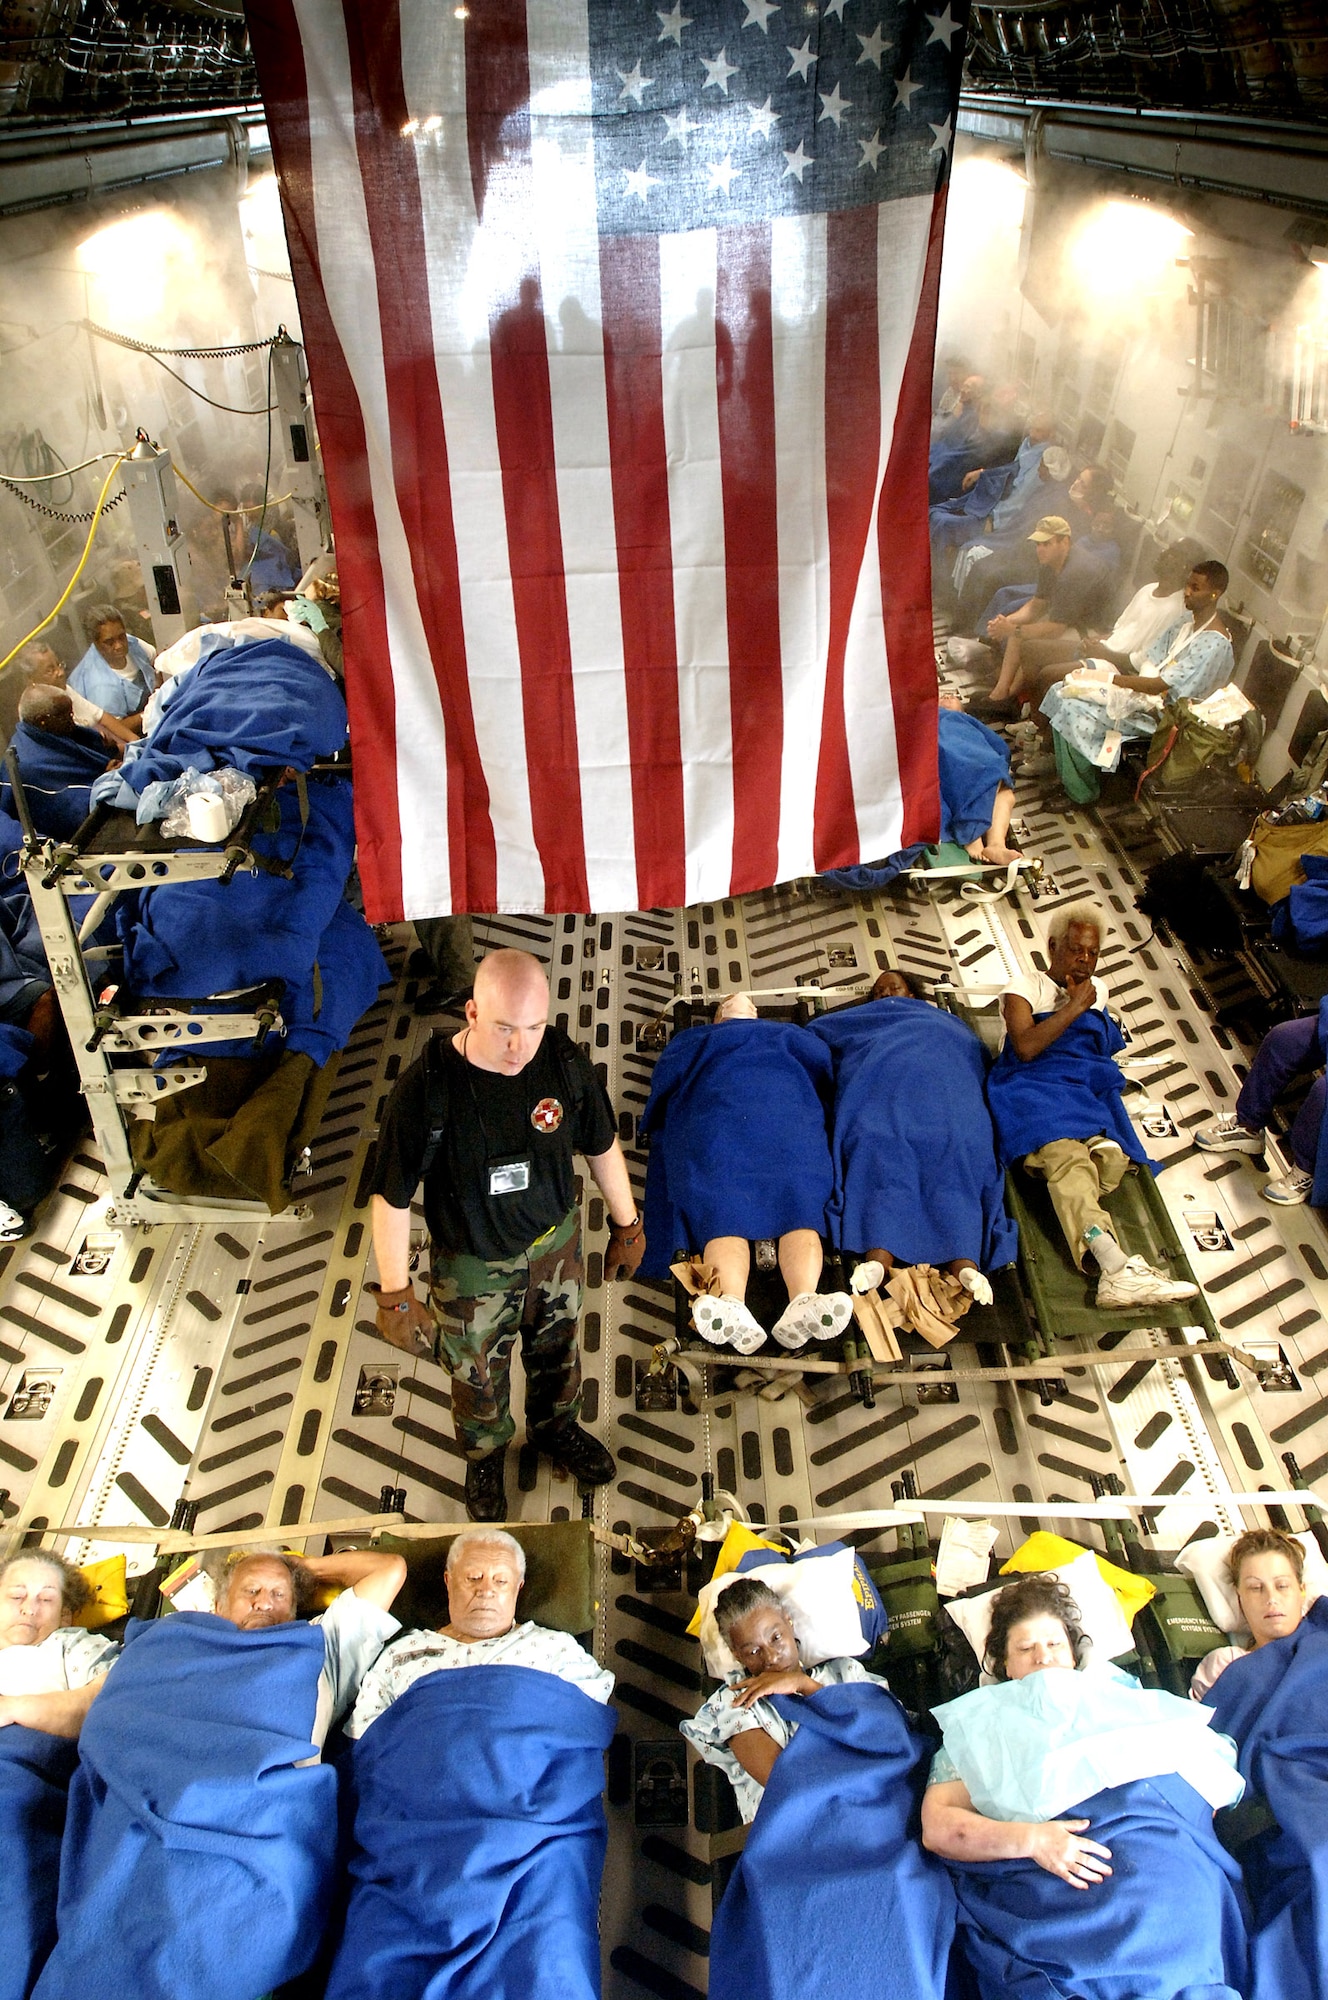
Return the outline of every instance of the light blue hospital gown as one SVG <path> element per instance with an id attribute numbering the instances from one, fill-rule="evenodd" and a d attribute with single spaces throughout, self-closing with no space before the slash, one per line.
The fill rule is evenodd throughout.
<path id="1" fill-rule="evenodd" d="M 785 1720 L 768 1700 L 761 1698 L 747 1708 L 737 1706 L 733 1698 L 733 1688 L 748 1677 L 736 1670 L 727 1685 L 708 1698 L 694 1719 L 679 1724 L 680 1731 L 706 1761 L 723 1771 L 729 1779 L 744 1823 L 752 1822 L 765 1788 L 747 1773 L 727 1745 L 733 1737 L 760 1727 L 783 1749 L 797 1731 L 798 1723 Z M 809 1669 L 810 1677 L 825 1686 L 864 1681 L 887 1687 L 885 1678 L 868 1673 L 855 1658 L 836 1658 Z"/>
<path id="2" fill-rule="evenodd" d="M 544 1672 L 563 1679 L 597 1702 L 607 1704 L 614 1686 L 614 1673 L 600 1666 L 572 1635 L 527 1621 L 494 1638 L 470 1642 L 459 1641 L 442 1632 L 420 1629 L 406 1631 L 393 1643 L 385 1647 L 363 1679 L 353 1712 L 345 1724 L 345 1735 L 355 1740 L 421 1677 L 438 1671 L 507 1664 Z"/>
<path id="3" fill-rule="evenodd" d="M 1075 751 L 1102 770 L 1114 771 L 1119 763 L 1119 746 L 1111 756 L 1104 757 L 1103 748 L 1109 732 L 1115 728 L 1125 738 L 1150 738 L 1158 724 L 1159 710 L 1156 701 L 1140 695 L 1129 696 L 1110 713 L 1103 704 L 1065 692 L 1062 684 L 1054 685 L 1043 700 L 1040 709 L 1058 735 Z M 1193 622 L 1188 614 L 1160 636 L 1146 652 L 1141 672 L 1160 677 L 1174 696 L 1200 702 L 1234 677 L 1234 654 L 1229 637 L 1217 629 L 1193 633 Z"/>

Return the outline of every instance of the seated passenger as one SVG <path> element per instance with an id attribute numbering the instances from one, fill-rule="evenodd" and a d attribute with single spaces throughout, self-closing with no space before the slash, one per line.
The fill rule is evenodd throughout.
<path id="1" fill-rule="evenodd" d="M 945 1740 L 934 1761 L 922 1809 L 923 1845 L 948 1861 L 959 1902 L 960 1938 L 985 2000 L 1035 1994 L 1049 2000 L 1239 2000 L 1245 1973 L 1245 1946 L 1233 1864 L 1213 1831 L 1213 1811 L 1242 1796 L 1233 1743 L 1210 1728 L 1190 1727 L 1193 1706 L 1158 1690 L 1147 1690 L 1116 1667 L 1081 1663 L 1084 1640 L 1077 1608 L 1063 1582 L 1032 1575 L 1004 1588 L 994 1600 L 985 1664 L 995 1681 L 934 1710 Z"/>
<path id="2" fill-rule="evenodd" d="M 1304 1579 L 1305 1549 L 1294 1536 L 1277 1529 L 1253 1529 L 1239 1536 L 1227 1558 L 1228 1572 L 1251 1636 L 1249 1645 L 1227 1645 L 1210 1651 L 1197 1665 L 1190 1686 L 1191 1699 L 1202 1700 L 1225 1670 L 1234 1662 L 1278 1639 L 1292 1635 L 1300 1626 L 1306 1612 L 1307 1596 Z"/>
<path id="3" fill-rule="evenodd" d="M 95 730 L 111 745 L 124 744 L 141 734 L 141 713 L 123 718 L 107 711 L 68 686 L 68 671 L 52 647 L 44 641 L 36 640 L 25 646 L 19 656 L 25 685 L 47 685 L 69 692 L 75 724 L 81 728 Z"/>
<path id="4" fill-rule="evenodd" d="M 1019 705 L 1011 693 L 1022 676 L 1022 647 L 1030 641 L 1067 640 L 1077 644 L 1093 619 L 1099 615 L 1110 583 L 1109 571 L 1084 544 L 1084 536 L 1076 542 L 1070 520 L 1062 516 L 1048 515 L 1041 517 L 1027 539 L 1034 545 L 1038 567 L 1033 596 L 1018 609 L 987 619 L 987 644 L 1001 652 L 1001 668 L 990 694 L 972 698 L 968 711 L 986 720 L 1016 720 Z"/>
<path id="5" fill-rule="evenodd" d="M 718 1275 L 719 1295 L 696 1298 L 691 1316 L 699 1332 L 714 1345 L 730 1342 L 744 1354 L 763 1344 L 764 1331 L 745 1303 L 752 1240 L 775 1239 L 790 1303 L 773 1328 L 774 1338 L 789 1349 L 802 1348 L 810 1337 L 831 1339 L 847 1325 L 853 1307 L 846 1293 L 819 1294 L 823 1257 L 821 1235 L 833 1182 L 825 1109 L 831 1090 L 831 1064 L 822 1045 L 793 1024 L 760 1020 L 749 994 L 736 994 L 719 1004 L 713 1026 L 691 1028 L 673 1038 L 658 1059 L 640 1129 L 651 1136 L 645 1195 L 646 1274 L 664 1277 L 677 1250 L 697 1249 Z"/>
<path id="6" fill-rule="evenodd" d="M 346 1732 L 355 1740 L 344 1773 L 351 1811 L 344 1924 L 326 1989 L 327 2000 L 438 2000 L 443 1996 L 519 1995 L 521 2000 L 599 2000 L 598 1904 L 606 1840 L 603 1754 L 613 1736 L 612 1677 L 570 1635 L 514 1619 L 526 1561 L 517 1542 L 501 1530 L 487 1528 L 458 1535 L 447 1554 L 448 1622 L 436 1632 L 413 1631 L 393 1642 L 367 1677 Z"/>
<path id="7" fill-rule="evenodd" d="M 1170 1279 L 1121 1247 L 1101 1201 L 1118 1187 L 1132 1162 L 1149 1165 L 1122 1103 L 1122 1075 L 1112 1059 L 1125 1040 L 1106 1011 L 1107 987 L 1094 977 L 1106 922 L 1094 905 L 1083 903 L 1057 910 L 1048 929 L 1048 969 L 1012 980 L 1001 997 L 1006 1039 L 988 1080 L 988 1098 L 1004 1165 L 1020 1160 L 1027 1171 L 1044 1181 L 1076 1269 L 1099 1268 L 1096 1306 L 1109 1310 L 1177 1301 L 1195 1296 L 1195 1284 Z"/>
<path id="8" fill-rule="evenodd" d="M 984 1274 L 1013 1262 L 1018 1238 L 1004 1208 L 1004 1184 L 984 1095 L 985 1057 L 980 1040 L 964 1023 L 915 996 L 905 975 L 891 969 L 878 976 L 868 1003 L 819 1016 L 806 1031 L 828 1045 L 835 1059 L 832 1143 L 836 1182 L 829 1223 L 835 1246 L 881 1266 L 877 1278 L 897 1263 L 946 1269 L 979 1304 L 990 1304 L 993 1292 Z"/>
<path id="9" fill-rule="evenodd" d="M 1215 560 L 1196 563 L 1184 587 L 1185 617 L 1146 649 L 1142 672 L 1116 673 L 1110 680 L 1077 688 L 1073 679 L 1053 687 L 1042 701 L 1040 713 L 1049 725 L 1058 769 L 1067 794 L 1074 803 L 1092 803 L 1100 794 L 1099 772 L 1117 770 L 1123 740 L 1151 738 L 1167 698 L 1201 701 L 1232 679 L 1236 667 L 1231 640 L 1217 607 L 1228 583 L 1228 570 Z"/>
<path id="10" fill-rule="evenodd" d="M 1263 1039 L 1243 1082 L 1233 1112 L 1226 1112 L 1194 1133 L 1195 1144 L 1203 1151 L 1263 1155 L 1266 1143 L 1265 1129 L 1278 1099 L 1294 1079 L 1326 1061 L 1325 1030 L 1328 1025 L 1328 1002 L 1323 1002 L 1317 1015 L 1301 1015 L 1275 1025 Z M 1321 1178 L 1317 1165 L 1322 1148 L 1328 1169 L 1328 1146 L 1324 1146 L 1325 1110 L 1328 1105 L 1328 1078 L 1319 1074 L 1307 1093 L 1291 1126 L 1287 1142 L 1293 1164 L 1287 1175 L 1270 1178 L 1261 1190 L 1264 1198 L 1278 1205 L 1328 1205 L 1328 1171 Z"/>
<path id="11" fill-rule="evenodd" d="M 777 1759 L 798 1730 L 798 1722 L 773 1708 L 771 1696 L 809 1696 L 826 1686 L 854 1682 L 888 1686 L 882 1678 L 868 1673 L 855 1657 L 827 1660 L 808 1671 L 803 1668 L 793 1628 L 777 1594 L 757 1577 L 741 1576 L 715 1598 L 715 1624 L 738 1664 L 725 1686 L 707 1699 L 694 1718 L 680 1723 L 680 1732 L 702 1757 L 729 1777 L 744 1823 L 752 1822 Z"/>
<path id="12" fill-rule="evenodd" d="M 318 1751 L 331 1721 L 353 1701 L 363 1674 L 383 1640 L 398 1628 L 387 1609 L 406 1574 L 401 1557 L 383 1552 L 349 1552 L 301 1560 L 262 1550 L 244 1550 L 221 1565 L 213 1614 L 180 1611 L 153 1621 L 130 1622 L 122 1654 L 84 1723 L 61 1854 L 58 1938 L 35 1989 L 46 2000 L 71 2000 L 94 1991 L 152 2000 L 251 2000 L 306 1972 L 317 1956 L 332 1894 L 337 1842 L 337 1779 Z M 344 1586 L 319 1626 L 300 1617 L 316 1583 Z"/>
<path id="13" fill-rule="evenodd" d="M 90 1600 L 91 1592 L 82 1572 L 53 1551 L 34 1549 L 10 1557 L 0 1568 L 0 1727 L 16 1724 L 58 1736 L 77 1738 L 88 1710 L 121 1649 L 118 1643 L 73 1624 L 73 1618 Z"/>
<path id="14" fill-rule="evenodd" d="M 91 785 L 116 759 L 106 741 L 96 732 L 75 726 L 69 692 L 41 684 L 28 687 L 20 698 L 19 723 L 11 743 L 35 827 L 42 837 L 68 839 L 89 815 Z M 0 782 L 0 811 L 15 812 L 12 788 L 6 775 Z"/>
<path id="15" fill-rule="evenodd" d="M 83 625 L 89 646 L 68 677 L 70 690 L 100 708 L 106 715 L 125 718 L 138 714 L 155 688 L 158 680 L 154 669 L 155 649 L 127 632 L 122 615 L 112 604 L 99 603 L 84 612 Z"/>

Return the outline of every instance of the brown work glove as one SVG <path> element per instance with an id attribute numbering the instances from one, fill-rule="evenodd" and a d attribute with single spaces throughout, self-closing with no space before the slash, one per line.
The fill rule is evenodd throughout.
<path id="1" fill-rule="evenodd" d="M 386 1342 L 414 1357 L 433 1360 L 436 1352 L 436 1329 L 432 1315 L 415 1293 L 412 1285 L 389 1292 L 376 1283 L 366 1287 L 376 1298 L 376 1329 Z"/>
<path id="2" fill-rule="evenodd" d="M 645 1255 L 646 1241 L 642 1218 L 638 1215 L 627 1225 L 613 1224 L 604 1259 L 604 1277 L 608 1280 L 628 1279 L 635 1274 Z"/>

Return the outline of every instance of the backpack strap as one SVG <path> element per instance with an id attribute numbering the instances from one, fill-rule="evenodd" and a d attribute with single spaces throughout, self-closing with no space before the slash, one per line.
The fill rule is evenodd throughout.
<path id="1" fill-rule="evenodd" d="M 449 1109 L 449 1089 L 438 1047 L 439 1037 L 435 1033 L 430 1039 L 426 1052 L 428 1094 L 427 1099 L 429 1126 L 420 1172 L 420 1180 L 425 1179 L 435 1164 L 446 1132 Z"/>

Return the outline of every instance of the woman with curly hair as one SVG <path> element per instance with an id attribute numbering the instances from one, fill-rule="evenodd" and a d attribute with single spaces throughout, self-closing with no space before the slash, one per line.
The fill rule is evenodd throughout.
<path id="1" fill-rule="evenodd" d="M 933 1764 L 922 1810 L 922 1844 L 948 1862 L 959 1903 L 960 1936 L 985 2000 L 1238 2000 L 1245 1974 L 1246 1947 L 1234 1866 L 1213 1831 L 1213 1811 L 1241 1797 L 1233 1743 L 1210 1728 L 1196 1705 L 1140 1684 L 1112 1664 L 1094 1662 L 1079 1611 L 1065 1584 L 1053 1576 L 1028 1576 L 1006 1587 L 995 1597 L 984 1661 L 992 1682 L 935 1710 L 945 1741 Z"/>
<path id="2" fill-rule="evenodd" d="M 55 1551 L 25 1548 L 0 1565 L 0 1726 L 17 1724 L 55 1735 L 77 1738 L 90 1705 L 121 1648 L 118 1644 L 72 1623 L 92 1595 L 84 1574 Z"/>

